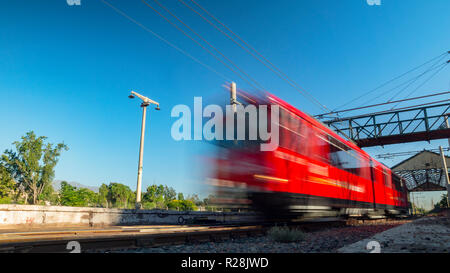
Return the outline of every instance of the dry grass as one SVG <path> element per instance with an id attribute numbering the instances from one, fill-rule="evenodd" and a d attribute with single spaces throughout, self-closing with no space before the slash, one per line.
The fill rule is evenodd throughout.
<path id="1" fill-rule="evenodd" d="M 267 233 L 268 237 L 277 242 L 296 242 L 304 240 L 305 236 L 305 235 L 301 230 L 295 229 L 290 229 L 290 228 L 286 226 L 282 227 L 276 226 L 270 229 Z"/>

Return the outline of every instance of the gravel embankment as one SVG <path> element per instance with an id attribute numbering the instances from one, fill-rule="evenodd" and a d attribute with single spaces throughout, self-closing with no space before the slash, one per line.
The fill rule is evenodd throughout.
<path id="1" fill-rule="evenodd" d="M 336 252 L 337 249 L 364 239 L 406 222 L 404 221 L 399 221 L 395 223 L 370 225 L 347 226 L 345 227 L 334 228 L 306 233 L 305 239 L 301 242 L 289 243 L 281 243 L 275 242 L 267 236 L 251 237 L 247 238 L 233 239 L 221 242 L 213 242 L 159 247 L 149 248 L 128 249 L 107 251 L 107 252 L 122 253 L 331 253 Z"/>
<path id="2" fill-rule="evenodd" d="M 346 246 L 338 250 L 338 252 L 347 253 L 364 252 L 360 249 L 368 244 L 369 241 L 374 241 L 379 244 L 381 253 L 450 253 L 450 219 L 445 217 L 424 217 L 407 224 L 386 231 L 378 234 L 372 237 Z"/>

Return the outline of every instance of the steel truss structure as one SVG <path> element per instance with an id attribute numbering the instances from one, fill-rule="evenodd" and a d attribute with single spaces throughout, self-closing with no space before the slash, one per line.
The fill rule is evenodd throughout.
<path id="1" fill-rule="evenodd" d="M 336 128 L 339 133 L 352 140 L 360 147 L 382 146 L 392 144 L 420 141 L 428 141 L 438 139 L 450 138 L 450 128 L 447 127 L 446 120 L 450 114 L 450 103 L 441 104 L 400 110 L 391 110 L 370 114 L 324 121 L 328 126 Z"/>

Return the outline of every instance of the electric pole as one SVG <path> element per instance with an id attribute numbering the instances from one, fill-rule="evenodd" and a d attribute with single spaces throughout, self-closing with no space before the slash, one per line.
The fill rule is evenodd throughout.
<path id="1" fill-rule="evenodd" d="M 143 102 L 141 104 L 142 109 L 143 107 L 143 112 L 141 129 L 140 146 L 139 155 L 138 170 L 137 181 L 136 198 L 136 202 L 135 206 L 137 210 L 142 208 L 141 199 L 141 189 L 142 175 L 143 163 L 144 141 L 145 131 L 146 113 L 146 109 L 150 104 L 154 104 L 158 107 L 154 108 L 157 110 L 160 110 L 159 105 L 160 104 L 152 100 L 133 91 L 132 91 L 128 98 L 132 99 L 136 96 L 140 98 Z"/>

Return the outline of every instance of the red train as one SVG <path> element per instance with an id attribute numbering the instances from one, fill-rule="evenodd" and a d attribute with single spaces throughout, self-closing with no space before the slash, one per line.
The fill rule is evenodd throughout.
<path id="1" fill-rule="evenodd" d="M 381 216 L 404 215 L 409 211 L 408 193 L 404 180 L 384 165 L 378 162 L 357 146 L 341 137 L 322 123 L 271 94 L 257 97 L 240 92 L 240 101 L 244 104 L 279 105 L 279 148 L 270 152 L 260 152 L 260 141 L 217 141 L 218 153 L 215 159 L 214 169 L 210 181 L 216 187 L 217 203 L 232 208 L 250 208 L 259 210 L 272 217 L 293 216 L 320 216 L 377 217 Z"/>

